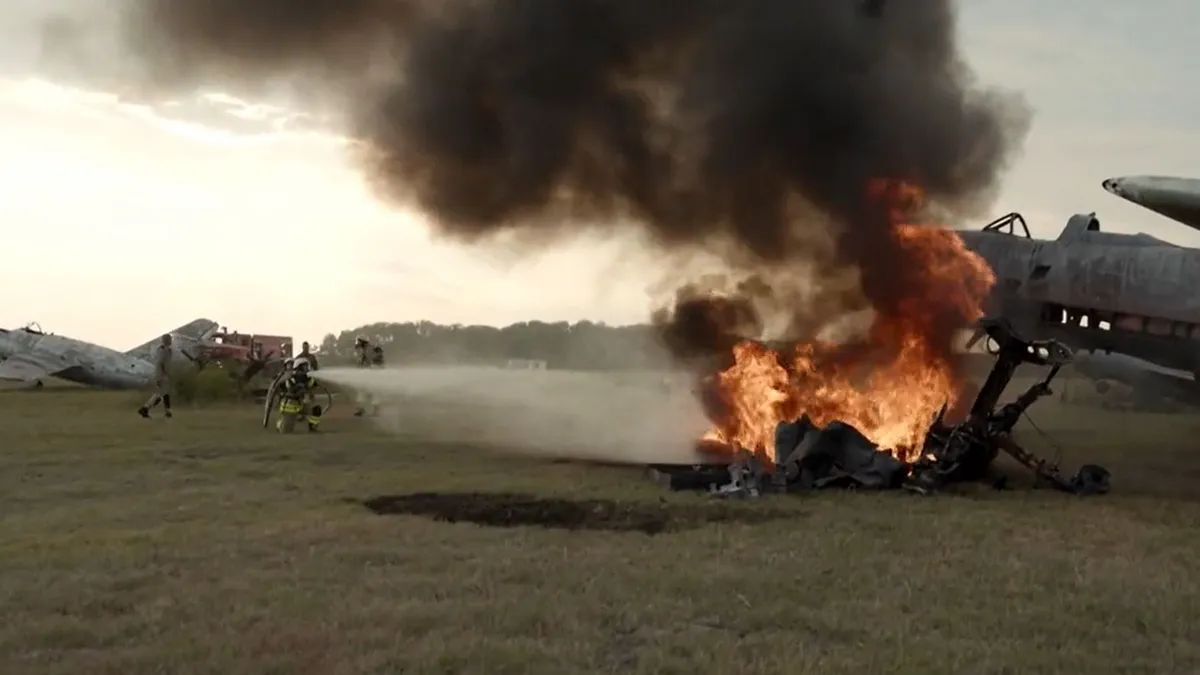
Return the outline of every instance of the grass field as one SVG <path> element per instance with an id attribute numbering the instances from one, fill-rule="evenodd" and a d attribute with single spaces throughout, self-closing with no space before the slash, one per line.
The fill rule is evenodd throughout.
<path id="1" fill-rule="evenodd" d="M 843 673 L 1200 673 L 1200 419 L 1092 412 L 1047 406 L 1035 412 L 1037 424 L 1066 448 L 1066 465 L 1096 460 L 1113 470 L 1114 494 L 1085 500 L 1046 492 L 972 490 L 960 495 L 826 494 L 723 505 L 697 495 L 667 493 L 634 471 L 509 456 L 444 433 L 445 412 L 404 405 L 387 434 L 336 409 L 320 435 L 281 436 L 261 430 L 254 406 L 181 410 L 173 421 L 137 419 L 128 394 L 49 390 L 0 393 L 0 674 L 86 674 L 455 673 L 832 674 Z M 411 516 L 378 516 L 360 503 L 371 497 L 432 492 L 519 492 L 571 500 L 610 499 L 622 505 L 614 513 L 592 505 L 579 514 L 601 528 L 654 520 L 668 529 L 655 537 L 638 532 L 490 527 Z M 1044 452 L 1047 441 L 1027 428 L 1021 439 Z"/>

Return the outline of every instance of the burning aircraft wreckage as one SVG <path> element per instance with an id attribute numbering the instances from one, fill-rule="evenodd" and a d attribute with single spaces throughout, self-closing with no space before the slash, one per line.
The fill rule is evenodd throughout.
<path id="1" fill-rule="evenodd" d="M 894 224 L 896 236 L 921 253 L 922 275 L 929 279 L 920 297 L 900 304 L 891 316 L 877 313 L 864 345 L 839 345 L 814 341 L 777 347 L 748 338 L 734 344 L 732 364 L 702 379 L 697 392 L 713 427 L 696 446 L 703 463 L 690 466 L 650 466 L 652 476 L 676 490 L 708 490 L 720 497 L 748 497 L 770 492 L 795 492 L 834 487 L 876 490 L 897 488 L 930 495 L 954 483 L 992 481 L 997 488 L 1007 482 L 992 469 L 1002 452 L 1031 471 L 1040 485 L 1081 496 L 1108 493 L 1110 472 L 1090 463 L 1068 476 L 1054 463 L 1025 450 L 1014 438 L 1014 427 L 1035 402 L 1052 393 L 1050 385 L 1063 367 L 1071 363 L 1074 353 L 1060 341 L 1027 339 L 1004 317 L 984 317 L 983 307 L 996 278 L 984 260 L 965 246 L 957 232 L 938 226 Z M 931 316 L 957 317 L 959 328 L 974 326 L 971 345 L 985 338 L 995 365 L 972 399 L 955 359 L 930 327 Z M 1044 377 L 1011 402 L 1001 399 L 1021 366 L 1046 368 Z"/>
<path id="2" fill-rule="evenodd" d="M 1029 341 L 1016 334 L 1006 320 L 981 320 L 980 329 L 994 345 L 995 364 L 963 420 L 954 424 L 949 417 L 951 407 L 946 403 L 927 427 L 919 445 L 883 447 L 854 425 L 837 419 L 821 426 L 806 414 L 795 420 L 777 422 L 770 444 L 750 447 L 726 440 L 721 432 L 711 432 L 701 444 L 700 451 L 712 458 L 712 462 L 688 467 L 654 465 L 650 470 L 676 490 L 708 490 L 721 497 L 754 497 L 767 492 L 797 492 L 832 487 L 867 489 L 903 489 L 929 495 L 952 483 L 983 480 L 989 477 L 993 461 L 1003 452 L 1033 472 L 1040 482 L 1065 492 L 1081 495 L 1103 494 L 1109 491 L 1109 471 L 1097 465 L 1085 465 L 1069 478 L 1055 465 L 1027 451 L 1014 440 L 1013 429 L 1021 417 L 1040 398 L 1051 393 L 1050 384 L 1062 367 L 1070 363 L 1073 353 L 1058 341 Z M 1000 398 L 1020 365 L 1049 366 L 1047 375 L 1010 403 L 1000 405 Z M 739 352 L 771 353 L 769 347 L 748 341 L 738 346 Z"/>

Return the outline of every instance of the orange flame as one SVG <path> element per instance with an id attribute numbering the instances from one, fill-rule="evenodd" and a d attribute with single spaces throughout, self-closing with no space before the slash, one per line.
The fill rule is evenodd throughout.
<path id="1" fill-rule="evenodd" d="M 944 404 L 954 405 L 960 385 L 945 345 L 934 345 L 930 316 L 951 316 L 963 327 L 982 316 L 982 305 L 996 277 L 983 259 L 968 249 L 955 231 L 940 226 L 907 224 L 904 219 L 919 208 L 924 196 L 919 188 L 902 182 L 879 181 L 870 185 L 869 198 L 884 200 L 894 236 L 909 265 L 921 270 L 918 283 L 890 316 L 877 315 L 868 333 L 869 355 L 855 358 L 835 344 L 820 342 L 795 345 L 785 355 L 757 341 L 746 340 L 733 347 L 734 364 L 717 375 L 715 385 L 727 410 L 722 420 L 703 436 L 705 440 L 775 458 L 774 438 L 777 424 L 807 415 L 817 426 L 840 421 L 854 426 L 868 438 L 906 462 L 917 459 L 931 423 Z"/>

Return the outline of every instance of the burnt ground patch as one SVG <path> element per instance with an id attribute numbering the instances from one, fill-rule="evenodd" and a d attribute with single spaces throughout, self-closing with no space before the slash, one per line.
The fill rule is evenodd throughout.
<path id="1" fill-rule="evenodd" d="M 710 523 L 725 522 L 754 524 L 786 518 L 796 518 L 795 513 L 749 509 L 717 504 L 699 504 L 691 506 L 641 502 L 621 502 L 609 500 L 572 500 L 536 497 L 517 493 L 418 493 L 403 495 L 378 496 L 363 500 L 361 504 L 377 515 L 415 515 L 446 522 L 467 522 L 490 527 L 535 526 L 560 529 L 626 532 L 638 532 L 651 535 L 694 528 Z"/>

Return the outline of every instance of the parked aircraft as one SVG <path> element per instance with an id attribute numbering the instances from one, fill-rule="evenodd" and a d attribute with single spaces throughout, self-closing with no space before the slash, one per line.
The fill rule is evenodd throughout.
<path id="1" fill-rule="evenodd" d="M 154 373 L 152 354 L 162 335 L 126 352 L 122 352 L 92 343 L 42 331 L 35 323 L 19 329 L 0 329 L 0 380 L 15 381 L 40 388 L 45 378 L 54 377 L 89 386 L 114 389 L 139 388 L 151 383 Z M 195 359 L 218 328 L 217 322 L 206 319 L 198 319 L 171 331 L 177 358 Z"/>
<path id="2" fill-rule="evenodd" d="M 1200 404 L 1200 295 L 1200 249 L 1187 248 L 1147 235 L 1104 232 L 1095 213 L 1072 215 L 1056 240 L 1033 239 L 1022 215 L 1013 212 L 974 232 L 961 232 L 965 244 L 986 259 L 997 276 L 988 314 L 1004 316 L 1029 337 L 1059 339 L 1078 352 L 1132 357 L 1132 361 L 1099 361 L 1112 378 L 1153 393 L 1162 389 L 1162 380 L 1147 373 L 1139 364 L 1191 375 L 1189 380 L 1174 379 L 1172 395 L 1182 387 L 1194 395 L 1185 397 Z M 1104 189 L 1200 230 L 1200 180 L 1134 176 L 1103 180 Z"/>

